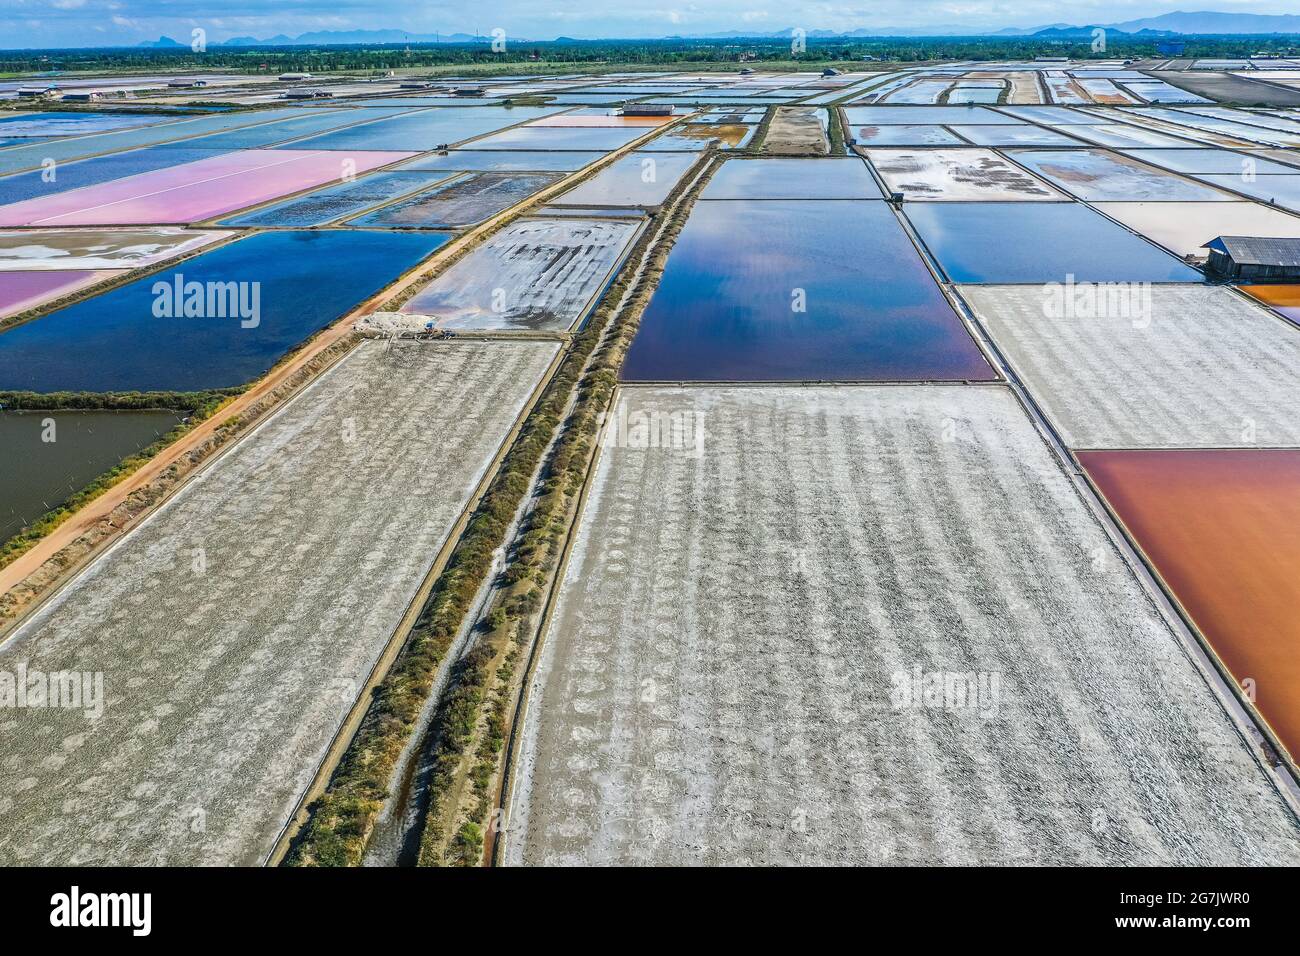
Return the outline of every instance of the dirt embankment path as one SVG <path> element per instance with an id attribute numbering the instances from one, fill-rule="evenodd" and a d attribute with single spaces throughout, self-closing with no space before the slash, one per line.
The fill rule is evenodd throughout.
<path id="1" fill-rule="evenodd" d="M 763 145 L 765 153 L 786 156 L 820 156 L 829 154 L 830 146 L 825 123 L 827 115 L 826 110 L 818 107 L 793 106 L 777 108 Z"/>

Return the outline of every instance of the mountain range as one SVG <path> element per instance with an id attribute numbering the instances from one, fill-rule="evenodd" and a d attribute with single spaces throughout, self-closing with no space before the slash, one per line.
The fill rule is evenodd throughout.
<path id="1" fill-rule="evenodd" d="M 432 34 L 421 34 L 395 29 L 323 31 L 304 33 L 296 37 L 291 37 L 281 34 L 264 39 L 247 36 L 235 37 L 208 45 L 213 46 L 295 46 L 412 44 L 490 42 L 493 37 L 466 33 Z M 181 43 L 170 37 L 164 36 L 155 41 L 143 41 L 136 46 L 152 48 L 171 48 L 188 47 L 189 43 Z"/>
<path id="2" fill-rule="evenodd" d="M 1300 34 L 1300 15 L 1272 15 L 1213 12 L 1173 12 L 1157 16 L 1105 24 L 1078 25 L 1059 23 L 1029 28 L 976 29 L 970 28 L 932 28 L 885 26 L 863 27 L 848 31 L 810 30 L 805 35 L 812 39 L 846 39 L 871 37 L 970 36 L 1063 38 L 1088 37 L 1097 26 L 1117 33 L 1142 36 Z M 269 38 L 235 37 L 211 46 L 299 46 L 409 44 L 490 42 L 492 37 L 461 32 L 424 34 L 394 29 L 319 31 L 292 37 L 281 34 Z M 740 30 L 663 37 L 669 39 L 777 38 L 791 36 L 793 28 L 768 32 Z M 166 36 L 137 45 L 152 48 L 178 48 L 189 46 Z M 509 38 L 513 43 L 525 41 Z"/>

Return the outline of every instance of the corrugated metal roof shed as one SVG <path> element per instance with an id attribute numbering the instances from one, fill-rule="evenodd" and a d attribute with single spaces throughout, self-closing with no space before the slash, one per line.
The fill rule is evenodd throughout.
<path id="1" fill-rule="evenodd" d="M 1290 267 L 1300 267 L 1300 239 L 1292 238 L 1271 238 L 1228 236 L 1221 236 L 1207 243 L 1205 247 L 1229 256 L 1236 264 Z"/>

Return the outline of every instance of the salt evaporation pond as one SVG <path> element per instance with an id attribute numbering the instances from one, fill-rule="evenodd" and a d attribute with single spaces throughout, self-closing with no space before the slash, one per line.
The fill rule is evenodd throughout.
<path id="1" fill-rule="evenodd" d="M 700 198 L 706 200 L 881 199 L 883 195 L 865 163 L 857 158 L 802 159 L 798 158 L 767 158 L 752 160 L 735 160 L 723 163 L 701 193 Z"/>
<path id="2" fill-rule="evenodd" d="M 577 151 L 592 150 L 609 151 L 617 149 L 640 137 L 645 136 L 654 130 L 643 128 L 582 128 L 578 127 L 556 128 L 526 126 L 503 131 L 473 142 L 475 150 L 544 150 Z"/>
<path id="3" fill-rule="evenodd" d="M 935 282 L 887 204 L 879 201 L 720 201 L 698 202 L 671 252 L 661 282 L 646 311 L 622 372 L 626 381 L 792 381 L 990 380 L 996 377 Z"/>
<path id="4" fill-rule="evenodd" d="M 71 270 L 9 271 L 0 272 L 0 318 L 14 315 L 71 294 L 113 276 L 115 271 Z"/>
<path id="5" fill-rule="evenodd" d="M 430 315 L 440 329 L 473 330 L 566 331 L 581 323 L 641 230 L 640 219 L 546 219 L 521 218 L 509 224 L 433 280 L 402 307 L 402 313 Z"/>
<path id="6" fill-rule="evenodd" d="M 563 178 L 561 173 L 480 173 L 453 180 L 442 185 L 365 214 L 351 220 L 351 225 L 407 229 L 456 228 L 478 224 L 511 207 Z"/>
<path id="7" fill-rule="evenodd" d="M 37 137 L 83 135 L 151 125 L 173 118 L 166 115 L 58 112 L 42 112 L 11 116 L 0 119 L 0 137 Z"/>
<path id="8" fill-rule="evenodd" d="M 8 538 L 59 505 L 115 465 L 161 438 L 182 419 L 178 413 L 165 410 L 99 411 L 66 410 L 0 411 L 0 446 L 6 454 L 0 455 L 0 542 Z"/>
<path id="9" fill-rule="evenodd" d="M 188 164 L 165 168 L 100 185 L 33 199 L 0 208 L 0 226 L 45 226 L 179 224 L 199 221 L 267 202 L 299 191 L 343 180 L 348 173 L 357 174 L 410 156 L 405 153 L 381 152 L 357 152 L 349 155 L 346 169 L 335 154 L 321 151 L 247 150 L 220 154 Z"/>
<path id="10" fill-rule="evenodd" d="M 1207 175 L 1199 177 L 1206 181 L 1284 208 L 1300 212 L 1300 175 L 1259 175 L 1249 179 L 1237 175 Z"/>
<path id="11" fill-rule="evenodd" d="M 698 159 L 692 154 L 650 154 L 634 152 L 619 159 L 590 179 L 560 197 L 557 201 L 568 205 L 605 206 L 654 206 L 663 203 L 682 178 Z"/>
<path id="12" fill-rule="evenodd" d="M 1094 204 L 1094 208 L 1181 257 L 1189 255 L 1204 260 L 1208 255 L 1205 244 L 1220 236 L 1240 236 L 1284 238 L 1300 238 L 1300 217 L 1257 203 L 1246 201 L 1218 202 L 1119 202 Z"/>
<path id="13" fill-rule="evenodd" d="M 959 283 L 1033 283 L 1064 282 L 1069 274 L 1079 281 L 1202 282 L 1202 274 L 1079 203 L 906 203 L 904 212 L 951 281 Z"/>
<path id="14" fill-rule="evenodd" d="M 154 227 L 142 229 L 107 229 L 29 230 L 0 231 L 0 273 L 51 270 L 106 270 L 134 268 L 157 264 L 167 259 L 190 253 L 219 240 L 231 237 L 234 233 L 222 231 L 192 231 L 169 227 Z"/>
<path id="15" fill-rule="evenodd" d="M 1280 315 L 1300 326 L 1300 285 L 1268 284 L 1260 285 L 1244 285 L 1240 288 L 1268 306 Z"/>
<path id="16" fill-rule="evenodd" d="M 489 172 L 512 171 L 549 171 L 572 172 L 591 164 L 605 155 L 603 151 L 514 151 L 463 149 L 427 156 L 418 157 L 401 165 L 400 170 L 484 171 Z"/>
<path id="17" fill-rule="evenodd" d="M 227 150 L 261 148 L 286 143 L 291 140 L 393 116 L 394 112 L 391 108 L 354 108 L 342 110 L 315 110 L 301 116 L 285 118 L 268 124 L 216 133 L 174 144 L 168 144 L 161 148 L 203 147 Z"/>
<path id="18" fill-rule="evenodd" d="M 363 212 L 372 207 L 443 182 L 455 175 L 447 172 L 421 171 L 385 171 L 372 174 L 351 182 L 345 182 L 257 210 L 224 220 L 222 225 L 241 226 L 305 227 L 320 225 Z"/>
<path id="19" fill-rule="evenodd" d="M 1296 168 L 1262 158 L 1225 149 L 1203 148 L 1182 149 L 1132 149 L 1124 152 L 1132 158 L 1182 174 L 1218 174 L 1255 175 L 1294 174 Z"/>
<path id="20" fill-rule="evenodd" d="M 174 269 L 159 272 L 0 334 L 0 390 L 60 391 L 189 390 L 235 386 L 251 380 L 316 331 L 333 322 L 434 251 L 450 237 L 444 234 L 349 231 L 283 231 L 255 235 L 196 257 Z M 255 327 L 239 317 L 156 317 L 155 282 L 173 287 L 177 275 L 186 282 L 257 283 L 259 312 Z M 251 303 L 253 286 L 244 286 L 246 302 Z"/>
<path id="21" fill-rule="evenodd" d="M 50 141 L 38 141 L 29 146 L 15 147 L 0 155 L 0 174 L 34 168 L 39 169 L 45 160 L 50 159 L 60 164 L 59 175 L 63 175 L 66 168 L 63 164 L 88 157 L 202 135 L 208 133 L 254 125 L 302 114 L 313 110 L 287 108 L 269 110 L 225 113 L 198 117 L 169 117 L 169 121 L 150 126 Z"/>
<path id="22" fill-rule="evenodd" d="M 1079 457 L 1085 469 L 1230 673 L 1239 681 L 1253 680 L 1254 704 L 1295 760 L 1300 754 L 1300 582 L 1300 449 L 1227 448 L 1207 450 L 1140 450 L 1080 452 Z"/>
<path id="23" fill-rule="evenodd" d="M 860 106 L 843 108 L 844 117 L 851 126 L 864 125 L 901 125 L 934 124 L 979 125 L 1016 125 L 1021 121 L 982 106 Z"/>
<path id="24" fill-rule="evenodd" d="M 127 177 L 195 162 L 223 155 L 225 150 L 178 147 L 166 148 L 155 147 L 134 150 L 57 165 L 55 178 L 52 182 L 42 169 L 0 177 L 0 204 L 9 204 L 105 183 Z"/>
<path id="25" fill-rule="evenodd" d="M 1095 149 L 1076 149 L 1072 150 L 1015 150 L 1010 153 L 1014 160 L 1061 188 L 1088 202 L 1157 201 L 1197 202 L 1231 200 L 1230 195 L 1195 181 L 1159 169 L 1123 155 Z"/>
<path id="26" fill-rule="evenodd" d="M 439 107 L 410 112 L 358 126 L 339 129 L 293 143 L 291 149 L 350 150 L 404 150 L 421 151 L 456 143 L 558 112 L 557 108 L 519 107 Z"/>
<path id="27" fill-rule="evenodd" d="M 993 150 L 980 148 L 936 149 L 870 149 L 865 152 L 891 192 L 901 192 L 908 200 L 965 201 L 1059 201 L 1065 198 L 1061 193 L 1013 164 Z"/>
<path id="28" fill-rule="evenodd" d="M 1035 126 L 964 125 L 951 127 L 952 131 L 971 143 L 980 146 L 1045 146 L 1082 147 L 1084 144 L 1061 133 Z M 871 145 L 888 145 L 884 143 L 874 143 Z"/>
<path id="29" fill-rule="evenodd" d="M 850 128 L 850 134 L 860 146 L 964 146 L 962 139 L 944 127 L 937 125 L 859 125 Z"/>

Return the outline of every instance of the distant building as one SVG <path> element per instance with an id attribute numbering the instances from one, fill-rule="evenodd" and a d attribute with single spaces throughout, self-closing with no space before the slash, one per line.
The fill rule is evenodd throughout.
<path id="1" fill-rule="evenodd" d="M 1185 40 L 1174 40 L 1159 40 L 1156 44 L 1156 51 L 1158 55 L 1169 57 L 1180 57 L 1184 55 L 1186 46 Z"/>
<path id="2" fill-rule="evenodd" d="M 623 107 L 621 111 L 622 115 L 627 116 L 671 116 L 674 108 L 670 105 L 640 104 L 642 105 L 630 104 Z"/>
<path id="3" fill-rule="evenodd" d="M 45 86 L 23 87 L 18 89 L 17 94 L 18 98 L 30 100 L 43 98 L 54 95 L 58 90 L 58 86 Z"/>
<path id="4" fill-rule="evenodd" d="M 1228 236 L 1220 236 L 1205 245 L 1209 252 L 1206 269 L 1212 277 L 1234 281 L 1300 281 L 1300 238 L 1271 238 Z"/>
<path id="5" fill-rule="evenodd" d="M 96 91 L 77 91 L 65 93 L 61 98 L 64 102 L 93 102 L 103 99 L 103 93 Z"/>
<path id="6" fill-rule="evenodd" d="M 841 75 L 841 71 L 834 68 L 827 68 L 822 71 L 822 77 L 832 77 Z"/>
<path id="7" fill-rule="evenodd" d="M 177 78 L 171 80 L 167 83 L 168 88 L 205 88 L 208 84 L 207 80 L 187 78 Z"/>
<path id="8" fill-rule="evenodd" d="M 332 98 L 336 95 L 331 91 L 316 89 L 300 89 L 287 91 L 281 94 L 281 98 L 292 100 L 302 100 L 328 98 Z"/>
<path id="9" fill-rule="evenodd" d="M 279 75 L 278 80 L 284 82 L 295 82 L 304 81 L 312 79 L 312 74 L 304 72 L 287 72 Z"/>
<path id="10" fill-rule="evenodd" d="M 480 97 L 485 95 L 485 90 L 480 87 L 459 87 L 452 90 L 454 96 L 461 97 Z"/>

